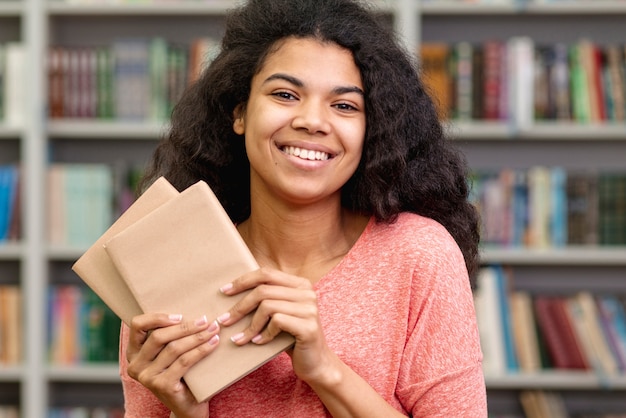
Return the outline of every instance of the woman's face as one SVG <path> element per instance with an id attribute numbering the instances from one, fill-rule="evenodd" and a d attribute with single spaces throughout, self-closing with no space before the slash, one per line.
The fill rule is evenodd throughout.
<path id="1" fill-rule="evenodd" d="M 235 112 L 234 130 L 237 134 L 245 135 L 245 144 L 251 167 L 251 192 L 298 205 L 339 198 L 341 188 L 357 169 L 362 153 L 366 124 L 362 81 L 359 71 L 350 52 L 332 43 L 323 43 L 313 39 L 286 38 L 267 58 L 259 73 L 252 79 L 250 97 L 244 111 Z"/>

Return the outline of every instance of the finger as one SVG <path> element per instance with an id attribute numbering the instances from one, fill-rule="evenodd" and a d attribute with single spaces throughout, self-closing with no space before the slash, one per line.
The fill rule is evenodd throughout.
<path id="1" fill-rule="evenodd" d="M 317 305 L 314 297 L 303 303 L 303 299 L 297 302 L 282 300 L 267 299 L 262 301 L 253 316 L 249 325 L 245 330 L 231 338 L 236 344 L 241 345 L 245 344 L 250 341 L 257 343 L 265 343 L 270 341 L 278 335 L 281 331 L 285 330 L 281 325 L 284 317 L 291 318 L 296 318 L 317 323 L 318 314 Z"/>
<path id="2" fill-rule="evenodd" d="M 219 342 L 219 325 L 214 321 L 206 327 L 198 322 L 193 325 L 197 327 L 197 332 L 177 338 L 170 338 L 181 334 L 167 328 L 156 330 L 150 336 L 140 355 L 128 366 L 128 374 L 146 385 L 156 384 L 153 380 L 157 375 L 166 374 L 161 376 L 173 381 L 181 378 L 191 366 L 214 350 Z"/>
<path id="3" fill-rule="evenodd" d="M 255 310 L 264 302 L 272 300 L 279 300 L 303 303 L 315 303 L 315 293 L 312 289 L 308 290 L 297 289 L 289 287 L 262 284 L 256 287 L 235 304 L 228 312 L 218 316 L 218 322 L 225 326 L 231 325 Z"/>
<path id="4" fill-rule="evenodd" d="M 174 325 L 181 322 L 183 316 L 179 314 L 151 313 L 153 314 L 144 314 L 133 317 L 130 324 L 130 329 L 131 331 L 129 343 L 140 347 L 145 341 L 150 331 L 155 329 Z"/>
<path id="5" fill-rule="evenodd" d="M 310 281 L 306 279 L 285 273 L 279 270 L 264 267 L 257 270 L 244 274 L 230 283 L 223 285 L 220 289 L 225 295 L 233 295 L 255 288 L 260 285 L 265 284 L 296 288 L 304 288 L 311 287 Z"/>
<path id="6" fill-rule="evenodd" d="M 133 325 L 138 329 L 134 344 L 131 341 L 127 350 L 127 358 L 131 361 L 138 357 L 142 364 L 153 361 L 163 348 L 167 344 L 171 341 L 199 332 L 208 328 L 209 326 L 206 316 L 203 316 L 195 320 L 183 320 L 182 317 L 176 322 L 179 317 L 173 318 L 174 323 L 169 325 L 158 328 L 151 328 L 157 323 L 153 320 L 146 320 L 146 318 L 141 318 L 133 319 Z M 147 333 L 145 337 L 141 336 L 143 332 Z M 138 340 L 143 340 L 138 345 Z M 131 333 L 131 340 L 133 338 Z"/>
<path id="7" fill-rule="evenodd" d="M 255 344 L 265 344 L 271 341 L 283 332 L 293 335 L 299 342 L 311 340 L 313 336 L 321 334 L 321 327 L 318 321 L 299 317 L 281 314 L 275 314 L 266 327 L 259 333 L 252 337 L 250 341 Z"/>

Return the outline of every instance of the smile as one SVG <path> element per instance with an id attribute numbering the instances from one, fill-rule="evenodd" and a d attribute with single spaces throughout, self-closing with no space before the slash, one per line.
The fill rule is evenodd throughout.
<path id="1" fill-rule="evenodd" d="M 285 154 L 297 157 L 301 159 L 313 161 L 324 161 L 330 159 L 331 157 L 328 153 L 320 151 L 309 150 L 291 146 L 286 146 L 281 149 Z"/>

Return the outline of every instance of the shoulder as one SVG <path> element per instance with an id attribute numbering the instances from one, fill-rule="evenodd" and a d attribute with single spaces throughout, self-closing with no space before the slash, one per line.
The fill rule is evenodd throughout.
<path id="1" fill-rule="evenodd" d="M 423 249 L 426 247 L 433 247 L 438 249 L 447 248 L 459 248 L 453 238 L 443 225 L 430 218 L 412 213 L 404 212 L 399 215 L 393 223 L 377 222 L 371 226 L 370 239 L 374 242 L 384 245 L 390 245 L 412 249 Z"/>
<path id="2" fill-rule="evenodd" d="M 371 222 L 369 231 L 367 235 L 367 245 L 369 253 L 389 257 L 405 265 L 409 264 L 420 271 L 443 274 L 444 272 L 458 274 L 465 270 L 465 264 L 461 250 L 452 236 L 445 227 L 433 219 L 412 213 L 401 213 L 393 223 Z"/>

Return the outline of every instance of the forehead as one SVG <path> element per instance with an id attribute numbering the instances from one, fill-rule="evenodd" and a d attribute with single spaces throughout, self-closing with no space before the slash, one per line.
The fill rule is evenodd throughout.
<path id="1" fill-rule="evenodd" d="M 355 62 L 351 51 L 335 43 L 322 41 L 315 38 L 301 38 L 289 37 L 279 41 L 271 47 L 256 75 L 271 73 L 278 70 L 283 71 L 303 72 L 308 70 L 312 73 L 319 72 L 328 75 L 334 74 L 349 78 L 349 82 L 360 85 L 361 73 Z"/>

